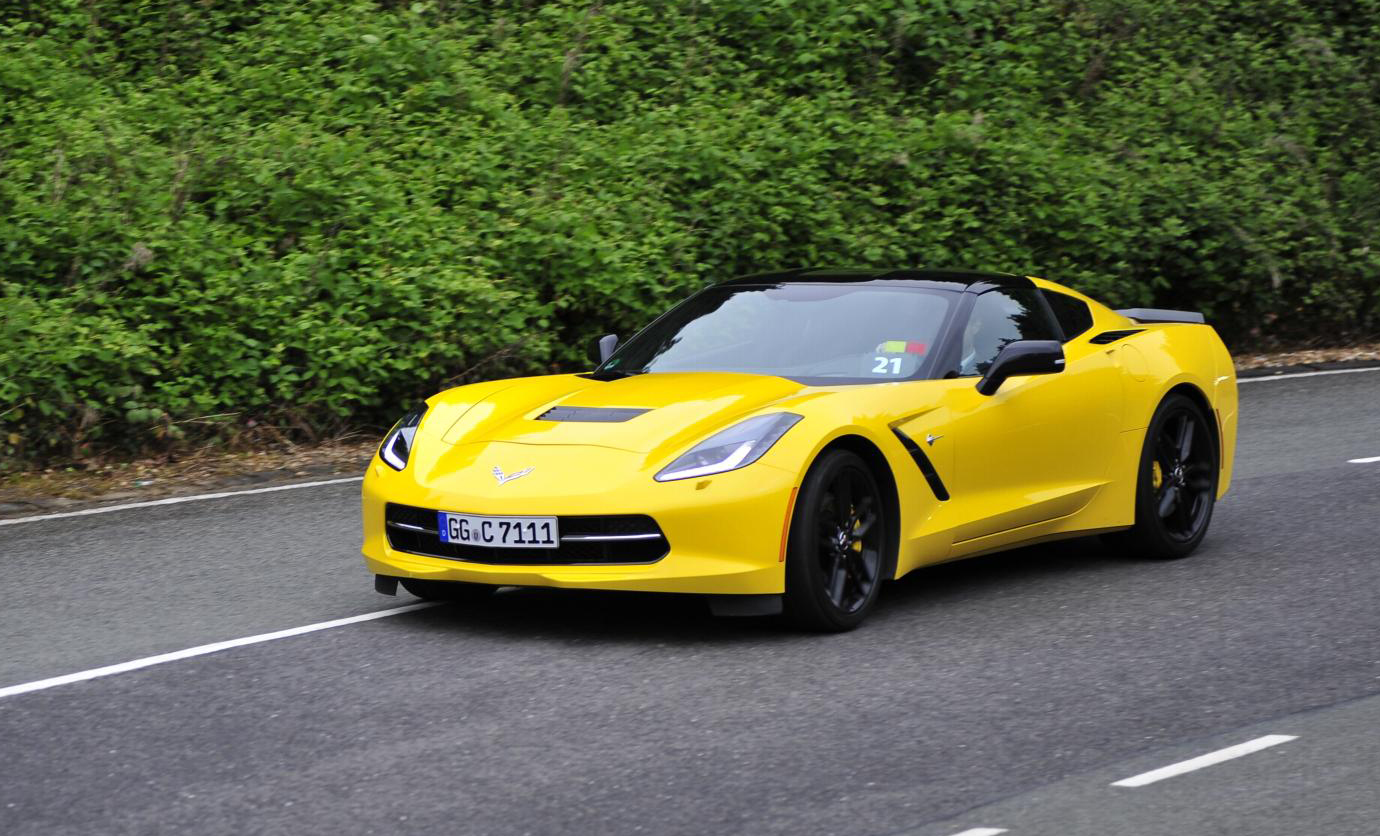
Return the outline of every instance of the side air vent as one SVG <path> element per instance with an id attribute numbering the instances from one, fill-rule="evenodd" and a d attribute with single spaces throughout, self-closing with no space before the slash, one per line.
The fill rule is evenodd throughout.
<path id="1" fill-rule="evenodd" d="M 1090 343 L 1102 345 L 1112 343 L 1119 340 L 1141 332 L 1145 329 L 1130 329 L 1126 330 L 1115 330 L 1103 332 L 1089 339 Z"/>
<path id="2" fill-rule="evenodd" d="M 937 499 L 941 501 L 946 501 L 951 497 L 939 475 L 928 457 L 916 442 L 900 429 L 893 427 L 892 430 L 905 448 L 910 454 Z"/>
<path id="3" fill-rule="evenodd" d="M 648 412 L 649 409 L 627 408 L 555 407 L 537 416 L 536 420 L 566 422 L 621 423 Z"/>

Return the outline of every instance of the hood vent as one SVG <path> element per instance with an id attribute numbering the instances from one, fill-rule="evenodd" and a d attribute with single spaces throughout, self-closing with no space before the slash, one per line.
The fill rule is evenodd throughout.
<path id="1" fill-rule="evenodd" d="M 630 408 L 609 408 L 569 407 L 563 406 L 552 408 L 538 416 L 535 420 L 564 422 L 619 423 L 624 422 L 650 411 L 646 409 Z"/>

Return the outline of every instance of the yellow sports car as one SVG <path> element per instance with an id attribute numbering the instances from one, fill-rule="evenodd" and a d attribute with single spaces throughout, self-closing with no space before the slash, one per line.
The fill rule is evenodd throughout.
<path id="1" fill-rule="evenodd" d="M 1237 418 L 1234 364 L 1216 332 L 1196 313 L 1147 309 L 1114 311 L 1058 283 L 1014 275 L 931 270 L 810 270 L 750 276 L 711 286 L 670 310 L 620 347 L 612 334 L 598 341 L 602 361 L 592 372 L 489 381 L 442 391 L 402 419 L 386 436 L 363 481 L 363 553 L 380 592 L 395 594 L 398 585 L 426 599 L 472 599 L 509 585 L 702 594 L 719 614 L 785 614 L 811 630 L 846 630 L 860 623 L 876 602 L 882 583 L 919 567 L 1040 541 L 1101 533 L 1129 552 L 1152 558 L 1185 557 L 1199 545 L 1231 476 Z"/>

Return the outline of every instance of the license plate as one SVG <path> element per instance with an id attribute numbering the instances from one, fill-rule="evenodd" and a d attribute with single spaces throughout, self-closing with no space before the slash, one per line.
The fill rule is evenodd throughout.
<path id="1" fill-rule="evenodd" d="M 556 548 L 559 542 L 558 521 L 556 517 L 518 517 L 470 515 L 445 512 L 438 512 L 439 534 L 442 541 L 451 543 L 509 548 Z"/>

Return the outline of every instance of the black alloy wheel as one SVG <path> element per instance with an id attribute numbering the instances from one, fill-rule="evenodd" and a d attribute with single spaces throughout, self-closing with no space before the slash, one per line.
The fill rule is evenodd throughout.
<path id="1" fill-rule="evenodd" d="M 799 494 L 792 522 L 787 556 L 785 610 L 795 623 L 810 630 L 843 632 L 859 625 L 871 609 L 880 590 L 887 538 L 887 521 L 878 483 L 868 466 L 858 455 L 842 449 L 826 453 L 809 471 Z"/>
<path id="2" fill-rule="evenodd" d="M 1173 539 L 1186 542 L 1195 538 L 1203 529 L 1211 511 L 1215 485 L 1214 473 L 1216 468 L 1214 451 L 1201 417 L 1192 410 L 1183 409 L 1175 412 L 1161 427 L 1156 437 L 1152 466 L 1152 487 L 1155 492 L 1156 512 L 1167 534 Z"/>
<path id="3" fill-rule="evenodd" d="M 1148 428 L 1138 476 L 1135 526 L 1128 531 L 1110 538 L 1138 556 L 1160 559 L 1184 558 L 1197 547 L 1206 534 L 1214 508 L 1218 484 L 1219 460 L 1216 443 L 1208 417 L 1195 402 L 1184 396 L 1175 394 L 1168 397 L 1159 407 Z"/>

